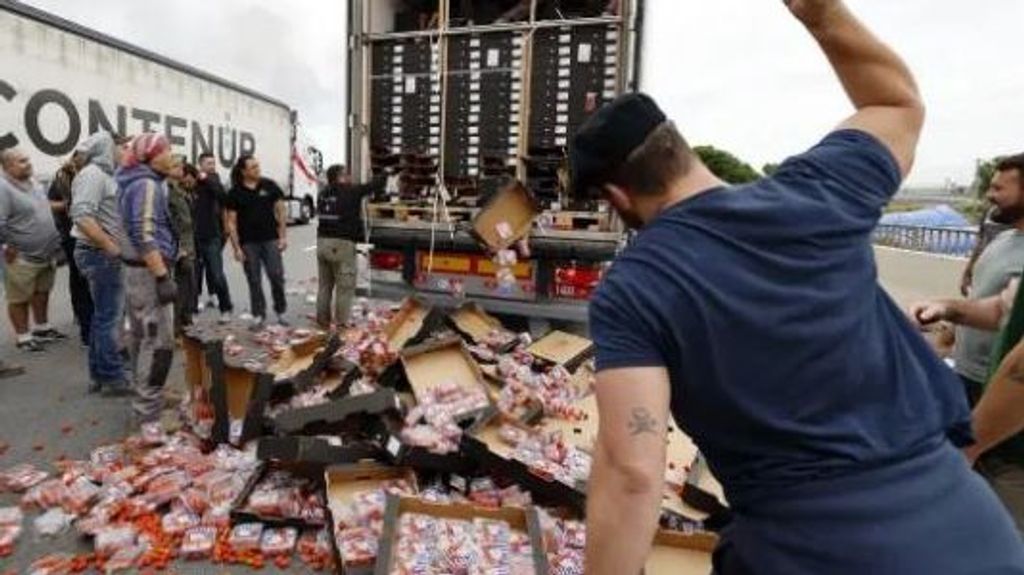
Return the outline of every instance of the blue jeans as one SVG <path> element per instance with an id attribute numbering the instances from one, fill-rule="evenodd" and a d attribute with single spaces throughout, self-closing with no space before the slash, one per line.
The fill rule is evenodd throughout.
<path id="1" fill-rule="evenodd" d="M 245 256 L 244 268 L 250 294 L 251 315 L 266 319 L 266 299 L 263 291 L 262 278 L 264 267 L 270 283 L 274 310 L 277 315 L 285 314 L 287 307 L 284 270 L 281 251 L 277 248 L 276 241 L 243 244 L 242 249 Z"/>
<path id="2" fill-rule="evenodd" d="M 201 294 L 201 288 L 204 272 L 209 293 L 217 296 L 220 311 L 225 314 L 234 311 L 224 270 L 223 257 L 224 242 L 219 239 L 214 239 L 207 242 L 197 242 L 197 248 L 199 259 L 199 268 L 196 280 L 199 288 L 196 292 L 197 299 Z"/>
<path id="3" fill-rule="evenodd" d="M 91 329 L 91 344 L 89 350 L 89 366 L 90 378 L 93 383 L 100 386 L 122 386 L 126 384 L 123 360 L 119 335 L 123 318 L 124 290 L 122 265 L 119 259 L 110 257 L 102 251 L 79 243 L 75 250 L 75 260 L 82 274 L 87 279 L 94 306 Z"/>

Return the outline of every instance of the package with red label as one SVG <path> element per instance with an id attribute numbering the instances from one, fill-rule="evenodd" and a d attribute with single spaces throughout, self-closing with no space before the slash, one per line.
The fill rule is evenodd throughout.
<path id="1" fill-rule="evenodd" d="M 217 539 L 217 528 L 212 526 L 200 526 L 189 529 L 185 532 L 181 542 L 180 551 L 183 557 L 190 560 L 196 560 L 207 559 L 212 555 Z"/>
<path id="2" fill-rule="evenodd" d="M 0 486 L 5 490 L 17 493 L 23 493 L 46 480 L 50 476 L 47 472 L 40 470 L 33 465 L 29 464 L 21 464 L 7 470 L 0 475 Z"/>
<path id="3" fill-rule="evenodd" d="M 145 552 L 144 546 L 132 546 L 132 547 L 121 549 L 114 553 L 104 564 L 104 573 L 109 574 L 130 570 L 135 568 L 138 561 Z"/>
<path id="4" fill-rule="evenodd" d="M 12 554 L 16 543 L 22 532 L 22 528 L 20 524 L 17 525 L 0 525 L 0 557 L 5 557 Z"/>
<path id="5" fill-rule="evenodd" d="M 12 526 L 14 525 L 21 526 L 24 519 L 23 511 L 18 507 L 5 507 L 0 509 L 0 526 Z"/>
<path id="6" fill-rule="evenodd" d="M 101 488 L 85 477 L 78 477 L 75 481 L 70 484 L 64 493 L 61 502 L 62 507 L 69 513 L 76 515 L 81 515 L 89 511 L 93 503 L 97 500 L 101 492 Z"/>
<path id="7" fill-rule="evenodd" d="M 333 552 L 330 539 L 331 535 L 327 529 L 321 529 L 314 532 L 310 531 L 305 533 L 299 538 L 297 546 L 297 552 L 304 563 L 316 569 L 319 569 L 328 565 L 333 561 Z"/>
<path id="8" fill-rule="evenodd" d="M 98 556 L 103 557 L 110 557 L 119 551 L 135 547 L 138 539 L 138 533 L 135 527 L 129 526 L 123 526 L 121 527 L 111 527 L 100 531 L 96 533 L 94 541 L 94 549 Z"/>
<path id="9" fill-rule="evenodd" d="M 54 508 L 35 518 L 33 523 L 36 530 L 41 536 L 50 537 L 59 535 L 70 527 L 73 516 L 65 513 L 60 509 Z"/>
<path id="10" fill-rule="evenodd" d="M 187 530 L 200 525 L 200 517 L 188 509 L 177 509 L 170 512 L 163 516 L 161 523 L 163 531 L 169 535 L 176 536 L 184 534 Z"/>
<path id="11" fill-rule="evenodd" d="M 112 445 L 104 446 L 94 449 L 90 456 L 90 460 L 93 465 L 97 467 L 111 467 L 117 464 L 123 463 L 124 457 L 124 447 L 118 443 Z"/>
<path id="12" fill-rule="evenodd" d="M 262 523 L 246 523 L 235 526 L 232 530 L 229 536 L 228 541 L 233 549 L 240 551 L 259 550 L 264 527 Z"/>
<path id="13" fill-rule="evenodd" d="M 64 499 L 68 490 L 64 483 L 59 479 L 51 479 L 36 485 L 28 490 L 22 498 L 21 505 L 28 508 L 50 509 L 59 506 Z"/>
<path id="14" fill-rule="evenodd" d="M 173 507 L 178 508 L 186 509 L 198 515 L 202 515 L 210 506 L 209 500 L 207 494 L 202 490 L 193 488 L 187 490 L 177 499 L 173 502 Z"/>
<path id="15" fill-rule="evenodd" d="M 267 529 L 263 532 L 260 547 L 261 553 L 267 557 L 272 557 L 286 555 L 290 555 L 294 550 L 296 546 L 298 538 L 298 530 L 290 527 L 289 528 L 273 529 Z"/>
<path id="16" fill-rule="evenodd" d="M 205 526 L 209 526 L 217 528 L 225 528 L 231 526 L 231 516 L 230 518 L 231 509 L 230 504 L 225 504 L 209 508 L 202 516 L 201 525 Z"/>
<path id="17" fill-rule="evenodd" d="M 70 573 L 72 562 L 72 556 L 65 554 L 53 554 L 41 558 L 32 563 L 27 570 L 27 575 L 63 575 Z"/>
<path id="18" fill-rule="evenodd" d="M 336 539 L 339 555 L 343 564 L 347 566 L 362 566 L 372 564 L 376 558 L 378 550 L 378 533 L 372 529 L 365 527 L 355 527 L 338 532 Z"/>

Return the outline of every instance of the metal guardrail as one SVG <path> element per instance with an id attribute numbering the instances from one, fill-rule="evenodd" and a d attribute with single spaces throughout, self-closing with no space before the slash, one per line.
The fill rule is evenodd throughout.
<path id="1" fill-rule="evenodd" d="M 951 228 L 879 224 L 873 234 L 873 242 L 877 245 L 927 253 L 961 257 L 969 257 L 978 239 L 978 233 L 976 229 L 968 228 Z"/>

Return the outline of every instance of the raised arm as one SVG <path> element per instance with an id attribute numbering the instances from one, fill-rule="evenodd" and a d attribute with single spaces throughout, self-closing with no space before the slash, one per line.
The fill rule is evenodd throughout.
<path id="1" fill-rule="evenodd" d="M 596 575 L 614 575 L 641 573 L 656 533 L 664 485 L 670 390 L 668 374 L 664 368 L 645 367 L 606 370 L 598 373 L 596 390 L 600 419 L 599 430 L 590 479 L 587 490 L 587 524 L 586 573 Z"/>
<path id="2" fill-rule="evenodd" d="M 925 117 L 925 109 L 914 77 L 900 56 L 880 40 L 858 20 L 842 0 L 787 0 L 786 4 L 795 16 L 801 21 L 823 49 L 857 111 L 840 128 L 861 130 L 874 136 L 887 146 L 897 160 L 904 178 L 909 173 L 913 165 L 918 141 Z"/>

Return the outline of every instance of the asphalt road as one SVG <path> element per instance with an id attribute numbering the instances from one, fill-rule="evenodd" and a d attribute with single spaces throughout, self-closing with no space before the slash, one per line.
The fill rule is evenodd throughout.
<path id="1" fill-rule="evenodd" d="M 26 376 L 0 381 L 0 444 L 9 445 L 5 452 L 0 447 L 0 471 L 24 462 L 35 463 L 49 469 L 52 462 L 64 456 L 70 459 L 87 459 L 93 448 L 123 439 L 128 432 L 129 405 L 127 399 L 103 398 L 86 394 L 88 380 L 86 351 L 73 336 L 64 342 L 51 345 L 44 354 L 20 353 L 14 346 L 8 322 L 2 321 L 7 335 L 0 346 L 0 359 L 26 367 Z M 41 539 L 30 522 L 37 514 L 29 513 L 26 518 L 23 532 L 13 556 L 0 561 L 0 573 L 12 571 L 23 574 L 32 561 L 49 553 L 60 552 L 79 553 L 91 551 L 91 545 L 71 532 L 56 539 Z M 285 265 L 289 289 L 315 292 L 316 261 L 315 256 L 315 226 L 291 227 Z M 50 308 L 51 323 L 70 336 L 76 333 L 67 287 L 67 271 L 63 269 L 58 273 L 57 285 Z M 248 310 L 248 292 L 240 265 L 229 254 L 225 265 L 237 313 Z M 249 572 L 241 568 L 229 569 L 206 563 L 178 563 L 172 572 L 199 574 Z M 313 312 L 313 306 L 306 303 L 304 293 L 292 293 L 289 317 L 297 325 Z M 182 381 L 181 357 L 178 353 L 170 381 Z M 0 507 L 17 504 L 18 498 L 0 494 Z M 304 573 L 300 562 L 295 561 L 289 573 Z M 263 572 L 274 573 L 278 571 L 268 567 Z"/>

